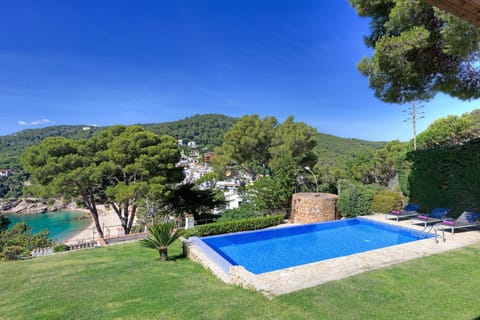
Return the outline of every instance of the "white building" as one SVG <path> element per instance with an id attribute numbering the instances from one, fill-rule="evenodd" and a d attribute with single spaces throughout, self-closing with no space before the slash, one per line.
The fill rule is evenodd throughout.
<path id="1" fill-rule="evenodd" d="M 241 201 L 242 203 L 242 199 L 241 197 L 238 193 L 238 190 L 234 189 L 231 189 L 224 192 L 224 195 L 226 203 L 226 210 L 229 210 L 239 208 Z"/>
<path id="2" fill-rule="evenodd" d="M 7 169 L 0 169 L 0 176 L 2 176 L 7 177 L 12 175 L 12 174 L 11 170 Z"/>

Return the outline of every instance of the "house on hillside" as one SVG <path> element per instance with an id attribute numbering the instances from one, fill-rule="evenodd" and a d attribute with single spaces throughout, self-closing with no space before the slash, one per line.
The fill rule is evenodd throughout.
<path id="1" fill-rule="evenodd" d="M 12 171 L 8 169 L 0 169 L 0 176 L 5 177 L 11 176 L 12 175 Z"/>
<path id="2" fill-rule="evenodd" d="M 214 156 L 214 152 L 208 152 L 204 154 L 204 162 L 206 165 L 210 165 L 212 160 Z"/>

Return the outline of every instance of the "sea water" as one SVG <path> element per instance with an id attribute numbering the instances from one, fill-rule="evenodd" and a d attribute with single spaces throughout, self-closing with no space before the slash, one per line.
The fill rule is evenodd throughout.
<path id="1" fill-rule="evenodd" d="M 11 220 L 10 228 L 16 223 L 23 222 L 29 225 L 32 229 L 32 233 L 37 233 L 45 229 L 49 231 L 49 238 L 54 239 L 58 242 L 61 242 L 84 230 L 91 222 L 91 218 L 82 219 L 82 216 L 88 215 L 88 214 L 75 211 L 58 211 L 54 212 L 49 212 L 41 214 L 5 214 Z"/>

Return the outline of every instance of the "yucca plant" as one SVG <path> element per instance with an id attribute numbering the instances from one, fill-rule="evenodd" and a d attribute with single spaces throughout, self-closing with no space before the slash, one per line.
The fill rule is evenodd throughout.
<path id="1" fill-rule="evenodd" d="M 148 228 L 149 234 L 150 232 L 150 237 L 145 239 L 140 240 L 140 245 L 145 247 L 158 250 L 161 260 L 164 261 L 168 260 L 168 246 L 170 245 L 182 235 L 183 230 L 175 229 L 175 224 L 173 223 L 155 224 Z"/>

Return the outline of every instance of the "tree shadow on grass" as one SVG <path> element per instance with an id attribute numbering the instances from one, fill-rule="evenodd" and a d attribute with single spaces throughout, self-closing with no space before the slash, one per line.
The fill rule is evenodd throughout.
<path id="1" fill-rule="evenodd" d="M 173 261 L 175 262 L 180 259 L 185 259 L 186 257 L 186 255 L 182 253 L 181 254 L 173 255 L 169 255 L 168 257 L 168 261 Z"/>
<path id="2" fill-rule="evenodd" d="M 156 260 L 160 262 L 177 262 L 177 260 L 187 259 L 185 258 L 187 258 L 185 254 L 181 253 L 182 254 L 172 255 L 168 255 L 168 260 L 165 261 L 161 260 L 161 258 L 157 256 Z"/>

